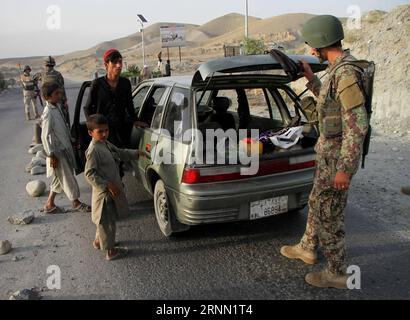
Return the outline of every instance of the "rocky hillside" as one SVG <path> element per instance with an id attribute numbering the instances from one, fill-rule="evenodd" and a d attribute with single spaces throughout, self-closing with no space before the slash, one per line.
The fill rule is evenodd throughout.
<path id="1" fill-rule="evenodd" d="M 374 96 L 374 123 L 380 130 L 398 135 L 410 135 L 410 109 L 409 107 L 410 95 L 410 5 L 403 5 L 397 7 L 389 13 L 377 11 L 371 12 L 364 17 L 363 22 L 363 29 L 348 31 L 346 45 L 352 49 L 353 54 L 357 57 L 375 61 L 377 65 L 377 71 Z"/>
<path id="2" fill-rule="evenodd" d="M 373 125 L 380 133 L 388 133 L 398 137 L 410 136 L 410 110 L 408 103 L 410 95 L 410 5 L 401 5 L 390 12 L 372 11 L 363 16 L 361 29 L 353 30 L 348 30 L 346 20 L 343 20 L 346 31 L 346 38 L 344 42 L 344 46 L 351 49 L 352 53 L 356 58 L 370 60 L 376 63 L 377 71 L 375 80 Z M 309 48 L 303 44 L 293 51 L 303 54 L 309 54 Z M 303 92 L 306 81 L 300 80 L 295 86 L 297 92 Z"/>

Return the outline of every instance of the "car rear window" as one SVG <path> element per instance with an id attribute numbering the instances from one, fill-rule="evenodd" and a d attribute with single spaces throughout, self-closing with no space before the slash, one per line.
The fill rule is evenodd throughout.
<path id="1" fill-rule="evenodd" d="M 284 117 L 285 113 L 281 110 L 282 107 L 278 105 L 277 100 L 274 99 L 271 92 L 266 88 L 253 89 L 236 89 L 210 90 L 205 93 L 198 108 L 198 112 L 202 113 L 205 107 L 210 108 L 210 113 L 214 109 L 213 100 L 216 97 L 224 97 L 230 100 L 230 106 L 227 112 L 235 116 L 233 117 L 240 118 L 245 113 L 249 112 L 249 116 L 255 118 L 261 118 L 270 119 L 281 123 L 285 123 Z M 196 95 L 198 100 L 202 96 L 203 91 L 199 91 Z M 203 122 L 203 119 L 199 119 L 199 123 Z"/>

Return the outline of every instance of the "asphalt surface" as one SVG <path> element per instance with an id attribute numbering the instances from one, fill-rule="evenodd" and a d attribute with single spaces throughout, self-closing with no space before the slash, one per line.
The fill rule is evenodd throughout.
<path id="1" fill-rule="evenodd" d="M 10 254 L 0 257 L 0 299 L 7 299 L 9 293 L 26 288 L 40 288 L 43 299 L 256 299 L 410 299 L 410 197 L 403 196 L 397 191 L 382 193 L 373 200 L 369 195 L 375 195 L 377 187 L 367 183 L 372 174 L 375 179 L 384 180 L 382 167 L 375 170 L 379 156 L 372 155 L 367 171 L 361 174 L 355 182 L 352 192 L 352 200 L 347 209 L 347 238 L 349 250 L 349 264 L 360 266 L 362 274 L 362 289 L 353 291 L 322 290 L 309 287 L 303 280 L 307 272 L 321 268 L 324 264 L 323 258 L 319 266 L 311 267 L 283 258 L 279 253 L 281 245 L 297 243 L 305 228 L 307 212 L 288 214 L 259 221 L 195 227 L 171 240 L 164 238 L 156 224 L 151 198 L 143 191 L 142 187 L 128 177 L 127 186 L 132 212 L 130 217 L 118 223 L 118 240 L 133 251 L 126 259 L 110 263 L 105 261 L 103 253 L 94 251 L 91 244 L 96 230 L 89 215 L 74 213 L 51 216 L 45 216 L 38 212 L 34 223 L 24 227 L 11 226 L 6 220 L 7 216 L 28 209 L 40 210 L 46 198 L 30 199 L 25 191 L 25 184 L 34 179 L 23 170 L 31 158 L 27 153 L 33 132 L 32 124 L 25 123 L 21 93 L 16 90 L 0 95 L 0 240 L 9 239 L 15 248 Z M 47 290 L 47 268 L 51 265 L 60 266 L 62 279 L 61 290 Z M 90 202 L 90 189 L 82 176 L 78 176 L 83 201 Z M 70 85 L 68 91 L 71 109 L 79 89 L 79 85 Z M 65 196 L 58 196 L 57 204 L 69 209 L 70 205 Z M 408 166 L 405 177 L 398 172 L 403 181 L 408 181 Z M 405 168 L 405 164 L 396 165 L 397 170 Z M 410 157 L 410 151 L 406 148 L 406 156 Z M 390 201 L 394 196 L 401 200 Z"/>

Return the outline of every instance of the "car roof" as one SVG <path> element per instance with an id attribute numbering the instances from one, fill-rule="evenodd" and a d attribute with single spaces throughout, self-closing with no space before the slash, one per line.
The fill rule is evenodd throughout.
<path id="1" fill-rule="evenodd" d="M 159 85 L 170 86 L 177 85 L 189 88 L 191 87 L 193 79 L 193 76 L 173 76 L 171 77 L 155 78 L 151 80 L 154 84 Z"/>

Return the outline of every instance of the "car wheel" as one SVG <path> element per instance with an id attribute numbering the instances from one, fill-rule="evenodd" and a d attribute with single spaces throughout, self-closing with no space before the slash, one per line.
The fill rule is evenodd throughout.
<path id="1" fill-rule="evenodd" d="M 155 186 L 154 195 L 154 206 L 156 218 L 159 227 L 161 231 L 166 237 L 170 237 L 172 234 L 170 219 L 169 205 L 168 198 L 166 192 L 165 186 L 162 180 L 158 180 Z"/>
<path id="2" fill-rule="evenodd" d="M 162 233 L 167 237 L 172 237 L 177 233 L 189 230 L 189 226 L 182 224 L 177 220 L 171 204 L 169 201 L 166 191 L 165 185 L 162 180 L 157 180 L 154 191 L 154 206 L 157 223 Z"/>

